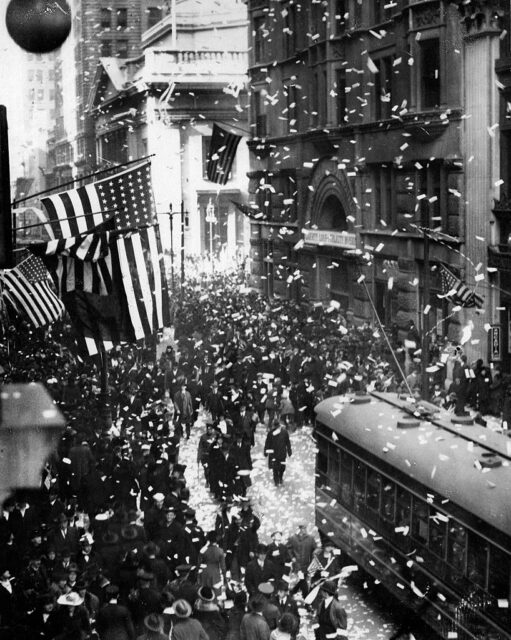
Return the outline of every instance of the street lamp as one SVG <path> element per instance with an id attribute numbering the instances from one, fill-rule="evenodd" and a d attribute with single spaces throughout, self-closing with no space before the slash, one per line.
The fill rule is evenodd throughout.
<path id="1" fill-rule="evenodd" d="M 209 224 L 209 242 L 210 248 L 209 248 L 211 264 L 211 269 L 213 272 L 213 224 L 216 222 L 214 206 L 211 199 L 209 197 L 209 201 L 206 207 L 206 220 Z"/>
<path id="2" fill-rule="evenodd" d="M 39 489 L 41 485 L 41 471 L 46 459 L 56 446 L 60 434 L 65 427 L 65 419 L 54 403 L 49 394 L 41 383 L 32 383 L 28 384 L 6 384 L 0 390 L 0 463 L 2 470 L 0 477 L 0 503 L 4 501 L 13 489 Z"/>

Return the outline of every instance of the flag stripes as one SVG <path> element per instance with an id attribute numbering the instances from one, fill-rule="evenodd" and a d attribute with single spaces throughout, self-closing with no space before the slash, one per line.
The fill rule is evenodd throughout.
<path id="1" fill-rule="evenodd" d="M 35 328 L 39 328 L 52 323 L 62 317 L 64 310 L 64 306 L 62 302 L 52 290 L 47 279 L 48 275 L 44 269 L 44 275 L 32 278 L 28 269 L 30 265 L 21 264 L 14 268 L 2 272 L 2 282 L 4 286 L 3 297 L 17 313 L 24 313 L 28 318 Z M 37 258 L 32 255 L 23 262 L 27 262 Z"/>
<path id="2" fill-rule="evenodd" d="M 207 176 L 210 181 L 218 184 L 225 185 L 228 181 L 236 153 L 241 137 L 225 130 L 214 123 L 210 146 L 207 158 Z"/>
<path id="3" fill-rule="evenodd" d="M 442 295 L 454 303 L 467 308 L 471 308 L 475 307 L 480 308 L 484 305 L 484 298 L 478 294 L 454 275 L 443 263 L 441 267 Z"/>

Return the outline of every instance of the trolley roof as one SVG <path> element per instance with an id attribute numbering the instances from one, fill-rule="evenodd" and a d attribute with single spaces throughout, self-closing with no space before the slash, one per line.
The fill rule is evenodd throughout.
<path id="1" fill-rule="evenodd" d="M 354 403 L 354 396 L 334 396 L 319 403 L 315 409 L 318 420 L 336 432 L 424 485 L 433 492 L 439 494 L 503 532 L 511 536 L 511 440 L 501 433 L 494 432 L 478 425 L 458 425 L 451 422 L 453 415 L 442 410 L 427 420 L 420 420 L 419 426 L 398 427 L 398 420 L 405 423 L 413 417 L 409 412 L 410 404 L 393 393 L 372 393 L 368 403 Z M 488 468 L 480 463 L 493 455 L 500 467 Z"/>

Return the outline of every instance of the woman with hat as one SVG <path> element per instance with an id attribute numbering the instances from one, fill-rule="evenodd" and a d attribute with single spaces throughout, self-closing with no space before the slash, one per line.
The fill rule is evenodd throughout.
<path id="1" fill-rule="evenodd" d="M 177 599 L 174 603 L 170 610 L 174 618 L 169 640 L 210 640 L 200 622 L 192 617 L 192 607 L 185 599 Z"/>
<path id="2" fill-rule="evenodd" d="M 226 580 L 226 567 L 224 551 L 219 547 L 216 531 L 210 531 L 207 535 L 208 542 L 207 546 L 201 555 L 201 562 L 202 570 L 199 577 L 199 581 L 202 586 L 212 587 L 217 597 L 222 593 L 222 586 Z"/>
<path id="3" fill-rule="evenodd" d="M 195 616 L 197 620 L 201 623 L 210 640 L 224 640 L 226 632 L 226 620 L 222 614 L 216 601 L 215 594 L 212 588 L 208 586 L 202 586 L 198 592 L 198 598 L 195 602 L 194 606 Z"/>
<path id="4" fill-rule="evenodd" d="M 317 612 L 317 626 L 315 630 L 316 640 L 326 640 L 333 637 L 347 637 L 347 615 L 345 610 L 339 602 L 337 598 L 337 587 L 335 581 L 331 580 L 325 580 L 320 586 L 320 603 Z"/>
<path id="5" fill-rule="evenodd" d="M 87 612 L 83 606 L 83 599 L 77 592 L 71 592 L 60 596 L 57 601 L 59 608 L 56 613 L 55 620 L 55 624 L 57 631 L 56 636 L 61 640 L 83 640 L 88 637 L 90 630 L 90 624 Z"/>

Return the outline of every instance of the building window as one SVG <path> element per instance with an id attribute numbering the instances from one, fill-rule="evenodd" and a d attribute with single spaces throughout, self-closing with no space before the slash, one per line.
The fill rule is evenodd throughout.
<path id="1" fill-rule="evenodd" d="M 44 100 L 44 90 L 42 89 L 38 89 L 37 94 L 37 100 L 40 102 Z"/>
<path id="2" fill-rule="evenodd" d="M 202 160 L 203 178 L 207 180 L 207 163 L 209 151 L 211 143 L 211 136 L 202 136 Z"/>
<path id="3" fill-rule="evenodd" d="M 112 42 L 103 40 L 100 45 L 100 56 L 104 57 L 108 57 L 112 55 Z"/>
<path id="4" fill-rule="evenodd" d="M 381 164 L 374 167 L 373 172 L 374 205 L 375 207 L 375 220 L 376 226 L 380 226 L 394 228 L 395 222 L 395 201 L 394 196 L 395 192 L 394 177 L 394 170 L 392 165 Z"/>
<path id="5" fill-rule="evenodd" d="M 338 125 L 345 124 L 347 119 L 346 114 L 347 103 L 346 96 L 346 69 L 335 69 L 335 81 L 336 103 L 336 121 Z"/>
<path id="6" fill-rule="evenodd" d="M 121 8 L 116 10 L 116 25 L 118 29 L 123 29 L 127 28 L 127 9 L 125 8 Z"/>
<path id="7" fill-rule="evenodd" d="M 254 58 L 255 64 L 264 61 L 266 55 L 266 40 L 268 33 L 266 27 L 265 16 L 255 17 L 253 21 L 254 26 L 253 35 Z"/>
<path id="8" fill-rule="evenodd" d="M 317 37 L 312 41 L 315 43 L 326 39 L 326 31 L 328 12 L 328 4 L 327 0 L 312 0 L 311 14 L 312 28 L 312 34 Z"/>
<path id="9" fill-rule="evenodd" d="M 297 89 L 295 85 L 289 85 L 285 87 L 286 101 L 286 105 L 285 114 L 287 118 L 287 133 L 297 133 L 297 120 L 298 116 L 297 101 Z"/>
<path id="10" fill-rule="evenodd" d="M 294 55 L 296 51 L 297 35 L 297 14 L 296 16 L 297 8 L 293 1 L 283 10 L 285 13 L 284 18 L 283 33 L 285 34 L 284 39 L 284 54 L 286 57 L 290 57 Z"/>
<path id="11" fill-rule="evenodd" d="M 419 42 L 419 49 L 420 55 L 419 59 L 420 75 L 420 108 L 436 108 L 440 106 L 441 98 L 441 80 L 440 57 L 440 40 L 436 38 L 424 40 Z"/>
<path id="12" fill-rule="evenodd" d="M 127 130 L 120 128 L 103 135 L 99 139 L 99 155 L 98 159 L 102 162 L 107 162 L 122 163 L 128 161 Z"/>
<path id="13" fill-rule="evenodd" d="M 36 81 L 38 84 L 42 84 L 43 82 L 43 70 L 39 69 L 36 72 Z"/>
<path id="14" fill-rule="evenodd" d="M 110 29 L 111 27 L 111 18 L 112 10 L 108 8 L 101 8 L 100 19 L 100 25 L 102 29 Z"/>
<path id="15" fill-rule="evenodd" d="M 161 7 L 149 7 L 146 12 L 147 14 L 147 29 L 154 27 L 157 23 L 161 21 L 163 14 Z"/>
<path id="16" fill-rule="evenodd" d="M 345 32 L 346 26 L 346 22 L 348 14 L 347 7 L 347 0 L 336 0 L 335 5 L 335 13 L 334 17 L 335 23 L 335 30 L 334 28 L 335 35 L 340 35 Z"/>
<path id="17" fill-rule="evenodd" d="M 392 98 L 393 90 L 393 56 L 387 56 L 374 61 L 377 67 L 379 72 L 375 74 L 375 80 L 374 84 L 375 92 L 375 119 L 380 120 L 389 119 L 391 116 L 391 110 L 393 102 Z"/>
<path id="18" fill-rule="evenodd" d="M 267 128 L 267 119 L 265 99 L 266 92 L 263 90 L 254 92 L 254 100 L 255 130 L 255 135 L 262 138 L 267 136 L 268 133 Z"/>
<path id="19" fill-rule="evenodd" d="M 127 40 L 118 40 L 116 50 L 117 48 L 116 55 L 119 57 L 124 58 L 128 57 L 128 51 L 129 45 Z"/>
<path id="20" fill-rule="evenodd" d="M 388 0 L 373 0 L 373 23 L 380 23 L 389 20 L 391 17 L 391 10 L 392 12 L 391 2 Z"/>

